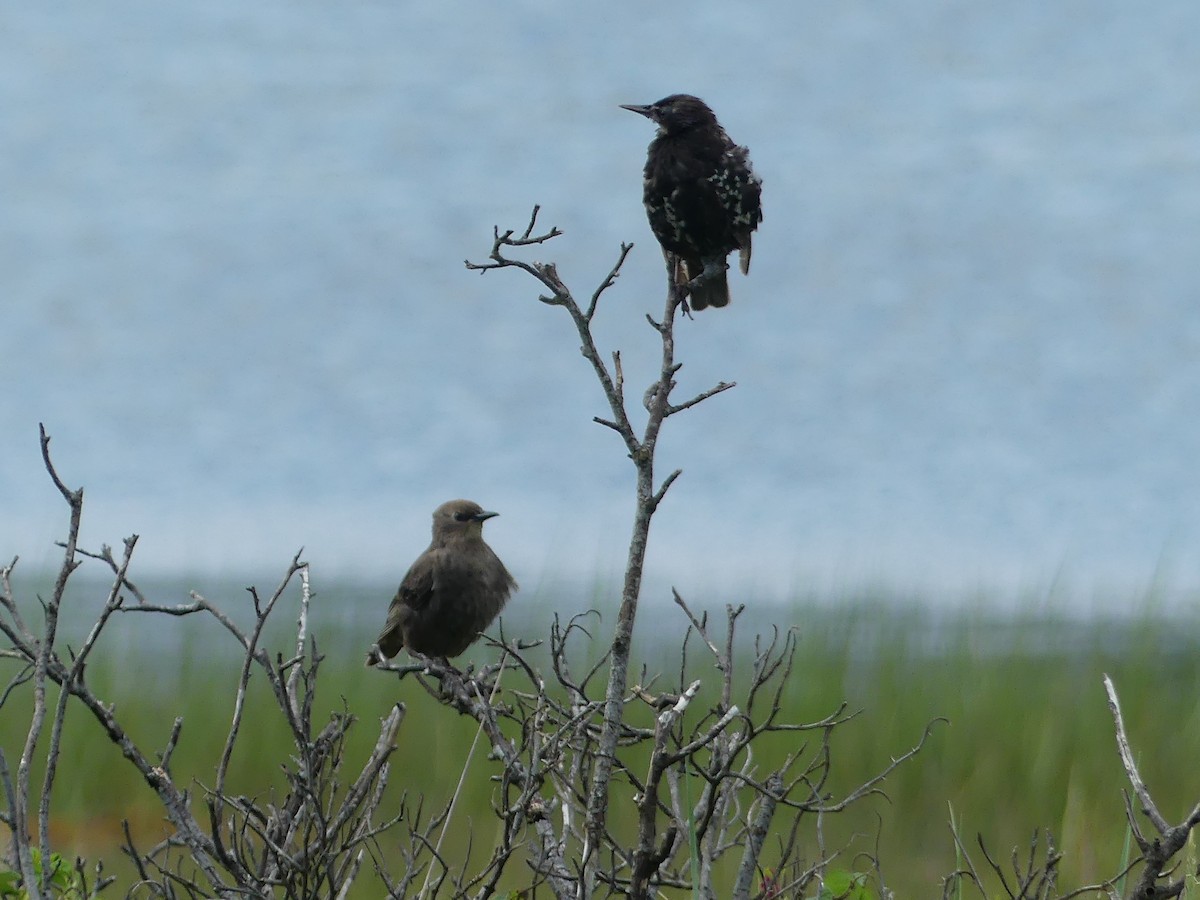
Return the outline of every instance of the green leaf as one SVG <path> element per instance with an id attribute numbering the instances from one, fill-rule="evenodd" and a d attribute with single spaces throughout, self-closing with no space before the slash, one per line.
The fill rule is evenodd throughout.
<path id="1" fill-rule="evenodd" d="M 74 886 L 75 873 L 59 853 L 52 853 L 50 859 L 51 883 L 61 889 L 65 890 Z"/>
<path id="2" fill-rule="evenodd" d="M 20 877 L 18 873 L 14 871 L 0 871 L 0 898 L 18 898 L 24 893 L 17 889 L 20 881 Z"/>
<path id="3" fill-rule="evenodd" d="M 874 895 L 867 886 L 867 876 L 862 873 L 855 873 L 844 870 L 830 870 L 825 875 L 822 888 L 819 894 L 820 900 L 874 900 Z"/>

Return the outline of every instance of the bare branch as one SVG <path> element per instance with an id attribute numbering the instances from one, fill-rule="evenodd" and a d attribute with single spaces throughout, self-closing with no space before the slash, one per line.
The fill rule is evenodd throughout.
<path id="1" fill-rule="evenodd" d="M 1127 736 L 1118 698 L 1113 683 L 1106 673 L 1102 679 L 1107 696 L 1109 708 L 1114 720 L 1118 749 L 1125 772 L 1142 806 L 1143 810 L 1161 836 L 1171 828 L 1163 815 L 1158 811 L 1138 770 Z"/>
<path id="2" fill-rule="evenodd" d="M 720 382 L 715 386 L 680 404 L 669 406 L 666 415 L 671 416 L 691 408 L 713 396 L 736 387 L 736 382 Z"/>
<path id="3" fill-rule="evenodd" d="M 605 291 L 613 286 L 628 255 L 633 248 L 635 244 L 622 242 L 618 259 L 608 274 L 593 293 L 585 313 L 585 318 L 590 322 L 594 316 L 601 296 Z"/>
<path id="4" fill-rule="evenodd" d="M 893 758 L 887 767 L 849 793 L 840 802 L 820 807 L 820 811 L 824 813 L 841 811 L 852 803 L 874 791 L 878 785 L 882 783 L 891 772 L 921 751 L 931 734 L 934 726 L 939 723 L 949 724 L 948 720 L 943 717 L 936 717 L 927 724 L 918 742 L 901 755 Z"/>
<path id="5" fill-rule="evenodd" d="M 1115 688 L 1109 676 L 1105 673 L 1103 680 L 1110 710 L 1113 716 L 1118 749 L 1126 774 L 1144 812 L 1151 821 L 1160 837 L 1149 841 L 1137 828 L 1127 799 L 1130 822 L 1142 853 L 1144 868 L 1130 896 L 1131 900 L 1155 900 L 1177 896 L 1185 889 L 1184 880 L 1161 882 L 1170 875 L 1172 858 L 1184 847 L 1192 830 L 1200 823 L 1200 803 L 1196 804 L 1180 824 L 1171 826 L 1157 808 L 1138 770 L 1130 745 Z"/>
<path id="6" fill-rule="evenodd" d="M 759 860 L 777 804 L 777 798 L 783 787 L 783 779 L 781 773 L 775 772 L 769 777 L 765 785 L 766 791 L 760 796 L 757 812 L 748 831 L 742 859 L 739 868 L 732 895 L 735 900 L 749 900 L 752 880 L 759 867 Z"/>

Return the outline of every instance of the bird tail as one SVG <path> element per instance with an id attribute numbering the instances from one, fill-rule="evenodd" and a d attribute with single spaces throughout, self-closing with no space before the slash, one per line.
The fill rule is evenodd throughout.
<path id="1" fill-rule="evenodd" d="M 700 284 L 692 288 L 689 298 L 691 308 L 696 311 L 710 307 L 723 307 L 729 304 L 730 296 L 726 271 L 723 267 L 720 271 Z M 685 260 L 682 265 L 683 283 L 687 284 L 704 272 L 704 264 L 694 260 Z"/>

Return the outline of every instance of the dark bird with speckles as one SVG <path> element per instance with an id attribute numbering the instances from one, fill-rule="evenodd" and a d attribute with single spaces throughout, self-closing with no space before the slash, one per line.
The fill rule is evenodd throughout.
<path id="1" fill-rule="evenodd" d="M 751 252 L 751 235 L 761 221 L 761 181 L 751 167 L 747 148 L 733 143 L 705 102 L 692 95 L 674 94 L 648 105 L 621 105 L 625 109 L 641 114 L 656 123 L 659 130 L 650 145 L 644 172 L 643 198 L 651 229 L 666 253 L 675 254 L 681 263 L 674 275 L 677 285 L 690 285 L 690 306 L 695 310 L 728 305 L 730 298 L 726 274 L 728 254 L 738 249 L 742 274 L 748 274 Z"/>
<path id="2" fill-rule="evenodd" d="M 483 510 L 477 503 L 459 499 L 444 503 L 433 512 L 432 543 L 408 569 L 390 605 L 387 620 L 376 642 L 367 653 L 366 663 L 369 667 L 396 655 L 403 648 L 428 656 L 451 658 L 464 652 L 494 620 L 518 585 L 497 556 L 482 539 L 483 522 L 499 514 Z"/>

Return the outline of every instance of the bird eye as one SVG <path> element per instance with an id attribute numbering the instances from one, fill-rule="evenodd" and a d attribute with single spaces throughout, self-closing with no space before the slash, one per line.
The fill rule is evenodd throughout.
<path id="1" fill-rule="evenodd" d="M 454 514 L 454 518 L 456 521 L 463 522 L 469 521 L 472 517 L 469 513 L 461 512 L 461 511 Z"/>

